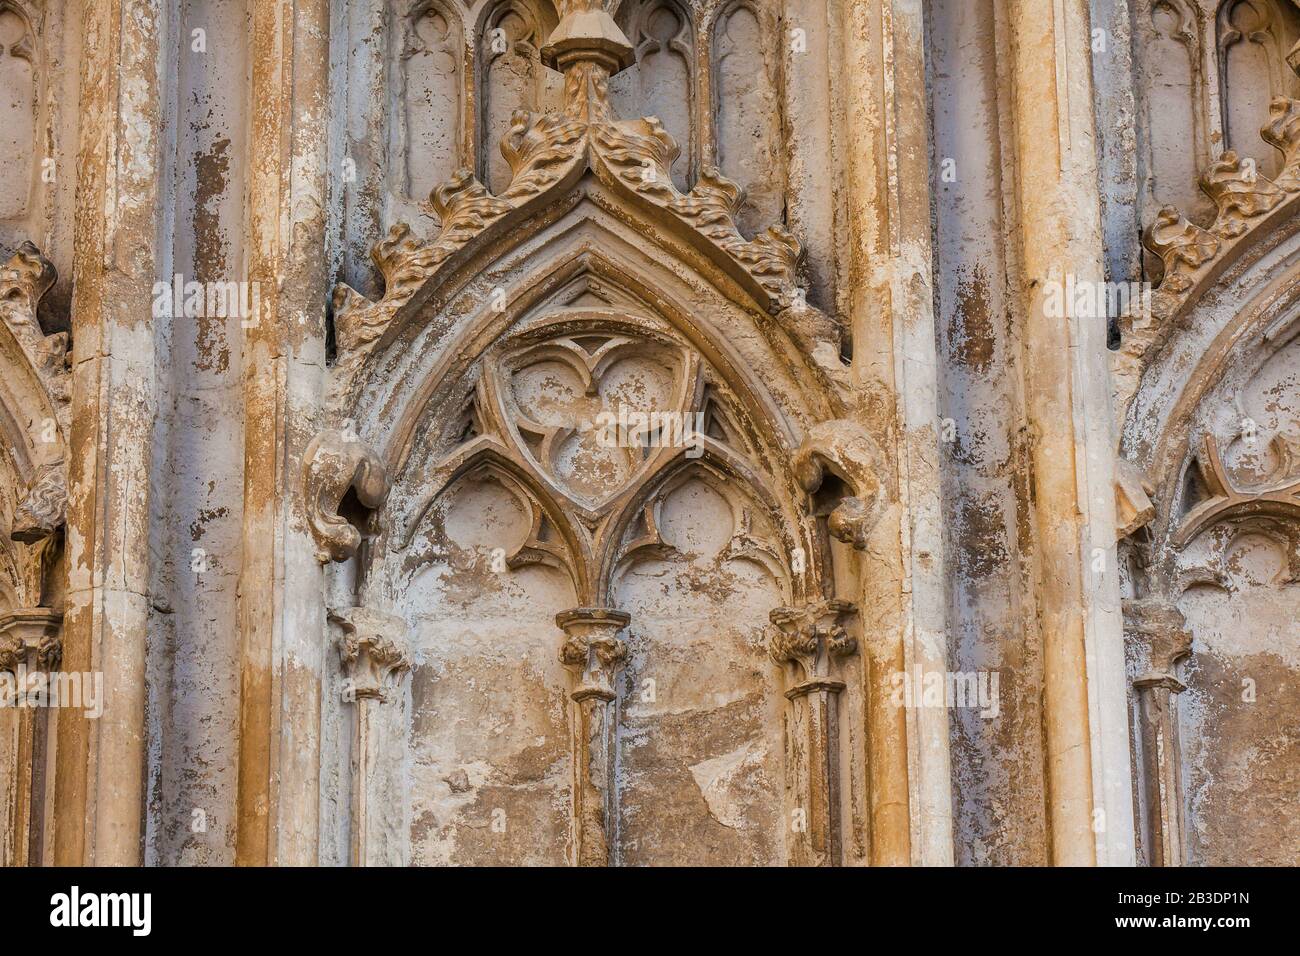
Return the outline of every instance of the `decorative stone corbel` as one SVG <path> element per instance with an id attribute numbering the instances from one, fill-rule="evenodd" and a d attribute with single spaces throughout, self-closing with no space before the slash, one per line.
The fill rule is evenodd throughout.
<path id="1" fill-rule="evenodd" d="M 1173 604 L 1162 598 L 1150 597 L 1124 602 L 1125 635 L 1146 659 L 1147 668 L 1143 676 L 1133 681 L 1139 704 L 1143 762 L 1143 785 L 1146 802 L 1151 864 L 1157 866 L 1178 866 L 1183 864 L 1183 824 L 1180 761 L 1175 696 L 1187 688 L 1176 675 L 1176 664 L 1191 652 L 1192 638 L 1183 615 Z"/>
<path id="2" fill-rule="evenodd" d="M 572 790 L 572 834 L 575 863 L 580 866 L 605 866 L 611 864 L 611 848 L 614 844 L 617 801 L 614 778 L 618 697 L 614 678 L 628 656 L 626 644 L 616 635 L 631 622 L 627 613 L 605 608 L 578 607 L 556 615 L 556 622 L 565 635 L 559 658 L 575 677 L 571 709 L 573 785 Z"/>
<path id="3" fill-rule="evenodd" d="M 355 490 L 358 501 L 369 510 L 381 507 L 387 497 L 389 485 L 382 459 L 351 431 L 332 429 L 320 432 L 312 439 L 305 451 L 302 464 L 303 493 L 309 527 L 318 546 L 317 557 L 322 563 L 345 560 L 355 554 L 361 543 L 361 533 L 338 510 L 348 490 Z"/>
<path id="4" fill-rule="evenodd" d="M 771 611 L 770 618 L 776 629 L 770 638 L 769 655 L 786 670 L 790 685 L 784 694 L 790 702 L 790 730 L 787 734 L 788 761 L 804 806 L 793 808 L 804 817 L 794 831 L 806 837 L 796 843 L 795 862 L 804 865 L 831 866 L 840 864 L 842 839 L 840 818 L 839 695 L 847 685 L 835 676 L 837 662 L 857 652 L 857 641 L 847 634 L 847 626 L 857 610 L 851 602 L 830 599 L 796 607 L 781 607 Z"/>
<path id="5" fill-rule="evenodd" d="M 869 536 L 884 507 L 884 493 L 879 476 L 880 455 L 864 426 L 848 420 L 835 420 L 815 425 L 810 429 L 794 459 L 795 473 L 802 487 L 811 494 L 820 489 L 828 472 L 843 480 L 852 490 L 852 495 L 842 499 L 829 515 L 828 528 L 832 536 L 860 550 L 865 550 Z"/>
<path id="6" fill-rule="evenodd" d="M 1147 525 L 1155 517 L 1155 507 L 1150 497 L 1152 490 L 1143 479 L 1140 469 L 1131 461 L 1120 458 L 1116 460 L 1115 477 L 1117 540 L 1123 540 Z"/>
<path id="7" fill-rule="evenodd" d="M 351 853 L 353 865 L 363 866 L 394 862 L 393 854 L 385 851 L 384 846 L 401 842 L 386 839 L 386 821 L 393 816 L 373 813 L 372 807 L 385 806 L 385 801 L 372 795 L 384 777 L 382 717 L 372 709 L 395 699 L 398 682 L 411 667 L 406 638 L 408 627 L 403 618 L 361 607 L 329 611 L 329 620 L 341 628 L 338 646 L 345 683 L 343 699 L 356 705 L 353 742 Z"/>

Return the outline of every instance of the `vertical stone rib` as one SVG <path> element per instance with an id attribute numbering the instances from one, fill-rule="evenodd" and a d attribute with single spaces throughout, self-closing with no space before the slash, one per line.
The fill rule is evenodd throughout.
<path id="1" fill-rule="evenodd" d="M 854 375 L 864 413 L 863 422 L 883 449 L 893 472 L 882 476 L 891 502 L 860 557 L 861 607 L 876 624 L 865 638 L 871 804 L 871 862 L 878 865 L 949 865 L 953 861 L 951 791 L 947 711 L 939 707 L 907 710 L 892 703 L 890 676 L 909 669 L 946 672 L 945 598 L 937 425 L 937 365 L 934 321 L 923 12 L 920 0 L 848 4 L 844 31 L 846 120 L 850 308 L 854 347 Z"/>
<path id="2" fill-rule="evenodd" d="M 792 863 L 801 866 L 839 866 L 842 862 L 843 825 L 841 808 L 839 734 L 839 696 L 847 685 L 831 675 L 835 662 L 857 652 L 857 641 L 846 633 L 847 622 L 857 612 L 853 604 L 843 601 L 824 601 L 798 607 L 783 607 L 772 610 L 770 618 L 776 629 L 769 644 L 769 655 L 776 663 L 789 668 L 793 685 L 784 693 L 792 707 L 788 723 L 787 758 L 805 819 L 803 827 L 793 828 L 796 835 Z"/>
<path id="3" fill-rule="evenodd" d="M 1187 688 L 1177 677 L 1177 664 L 1191 652 L 1192 638 L 1183 615 L 1172 602 L 1157 596 L 1125 601 L 1125 633 L 1137 652 L 1146 658 L 1147 669 L 1143 675 L 1132 682 L 1138 698 L 1142 758 L 1142 786 L 1144 791 L 1149 862 L 1152 866 L 1181 866 L 1184 860 L 1182 789 L 1177 721 L 1176 696 Z"/>
<path id="4" fill-rule="evenodd" d="M 385 817 L 400 819 L 401 814 L 384 813 L 383 798 L 391 799 L 392 791 L 383 789 L 382 781 L 387 770 L 384 716 L 380 708 L 393 705 L 401 695 L 400 680 L 410 669 L 406 621 L 396 616 L 360 607 L 329 612 L 329 619 L 343 630 L 338 645 L 342 670 L 345 677 L 344 703 L 355 703 L 356 717 L 353 727 L 350 857 L 353 866 L 383 865 L 405 857 L 403 853 L 392 853 L 385 839 L 391 828 L 385 826 Z"/>
<path id="5" fill-rule="evenodd" d="M 16 747 L 13 751 L 13 779 L 8 782 L 6 813 L 8 823 L 0 849 L 0 866 L 38 866 L 43 862 L 44 830 L 47 791 L 45 770 L 48 751 L 50 688 L 36 682 L 48 677 L 60 658 L 62 614 L 45 607 L 18 609 L 0 617 L 0 672 L 8 672 L 16 682 L 16 700 L 6 702 L 17 721 Z"/>
<path id="6" fill-rule="evenodd" d="M 1063 317 L 1054 317 L 1047 308 L 1049 288 L 1103 280 L 1087 7 L 1081 0 L 1007 0 L 1013 37 L 1012 76 L 1022 262 L 1026 412 L 1033 436 L 1032 474 L 1041 631 L 1043 642 L 1047 798 L 1052 861 L 1059 865 L 1132 864 L 1134 857 L 1122 638 L 1115 547 L 1114 465 L 1105 317 L 1081 316 L 1070 302 Z"/>
<path id="7" fill-rule="evenodd" d="M 160 161 L 164 138 L 162 61 L 168 9 L 156 0 L 110 0 L 85 6 L 74 262 L 72 424 L 67 531 L 69 573 L 64 658 L 65 670 L 104 673 L 104 713 L 93 722 L 76 709 L 65 711 L 58 722 L 56 862 L 61 865 L 137 865 L 141 862 L 145 759 L 145 651 L 148 623 L 150 480 L 156 400 L 155 347 L 151 289 L 161 270 L 158 255 L 162 199 Z"/>
<path id="8" fill-rule="evenodd" d="M 247 334 L 244 353 L 245 491 L 239 622 L 243 645 L 236 862 L 243 865 L 312 865 L 318 856 L 320 689 L 325 631 L 321 570 L 306 526 L 296 467 L 315 428 L 324 379 L 324 312 L 329 290 L 326 239 L 328 90 L 330 7 L 328 0 L 255 0 L 253 7 L 253 114 L 250 137 L 250 276 L 259 288 L 262 312 Z"/>

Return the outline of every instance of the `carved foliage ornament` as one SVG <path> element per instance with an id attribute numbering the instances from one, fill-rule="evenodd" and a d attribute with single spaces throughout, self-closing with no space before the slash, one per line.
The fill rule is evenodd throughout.
<path id="1" fill-rule="evenodd" d="M 787 693 L 787 697 L 794 697 L 813 689 L 831 686 L 835 689 L 842 688 L 842 683 L 830 680 L 831 660 L 851 656 L 858 649 L 856 640 L 847 634 L 847 625 L 857 610 L 854 604 L 842 600 L 828 600 L 795 607 L 782 607 L 771 611 L 770 618 L 775 628 L 769 643 L 769 653 L 774 662 L 783 665 L 794 665 L 797 671 L 797 682 Z"/>
<path id="2" fill-rule="evenodd" d="M 650 204 L 684 228 L 694 231 L 761 287 L 773 313 L 794 313 L 796 333 L 826 335 L 831 327 L 828 319 L 812 317 L 795 280 L 803 251 L 800 242 L 781 225 L 774 225 L 751 241 L 743 238 L 734 221 L 742 196 L 740 188 L 714 168 L 705 168 L 693 191 L 684 195 L 673 183 L 670 171 L 680 149 L 656 118 L 618 121 L 609 103 L 608 76 L 632 62 L 632 46 L 599 4 L 577 4 L 567 11 L 542 54 L 565 74 L 564 108 L 561 112 L 537 114 L 518 110 L 500 148 L 512 171 L 511 184 L 498 196 L 492 196 L 467 168 L 435 190 L 432 201 L 442 221 L 441 231 L 430 244 L 414 239 L 405 224 L 394 225 L 372 254 L 385 280 L 384 296 L 373 302 L 343 284 L 337 288 L 334 300 L 342 379 L 345 383 L 377 343 L 399 310 L 450 256 L 497 221 L 554 190 L 572 185 L 588 169 L 603 183 Z"/>
<path id="3" fill-rule="evenodd" d="M 1276 209 L 1300 196 L 1300 102 L 1280 95 L 1270 102 L 1269 120 L 1261 129 L 1260 136 L 1283 154 L 1283 169 L 1274 181 L 1260 174 L 1254 161 L 1229 149 L 1206 168 L 1200 180 L 1201 189 L 1213 200 L 1217 211 L 1215 220 L 1207 230 L 1193 224 L 1172 206 L 1163 206 L 1143 236 L 1143 245 L 1163 262 L 1164 274 L 1151 304 L 1156 325 L 1165 326 L 1215 260 L 1224 254 Z M 1162 345 L 1166 334 L 1144 335 L 1136 314 L 1120 318 L 1127 338 L 1130 331 L 1138 333 L 1143 351 L 1152 351 Z"/>
<path id="4" fill-rule="evenodd" d="M 1216 203 L 1216 218 L 1208 230 L 1194 224 L 1172 206 L 1163 207 L 1143 235 L 1143 246 L 1163 262 L 1163 278 L 1147 302 L 1118 317 L 1124 343 L 1114 359 L 1116 371 L 1116 407 L 1124 415 L 1147 365 L 1169 339 L 1176 316 L 1217 263 L 1251 235 L 1261 223 L 1286 214 L 1300 195 L 1300 101 L 1278 96 L 1271 101 L 1269 122 L 1260 129 L 1262 138 L 1283 153 L 1284 168 L 1275 181 L 1260 174 L 1253 159 L 1240 157 L 1229 149 L 1206 169 L 1200 180 L 1201 189 Z"/>
<path id="5" fill-rule="evenodd" d="M 41 299 L 57 278 L 54 266 L 29 242 L 24 242 L 15 253 L 0 269 L 0 317 L 45 394 L 45 407 L 20 409 L 20 420 L 32 422 L 31 445 L 40 452 L 35 474 L 16 511 L 12 533 L 18 541 L 33 542 L 44 538 L 64 522 L 67 497 L 66 462 L 63 455 L 64 439 L 68 432 L 71 388 L 71 375 L 66 363 L 68 338 L 66 333 L 45 335 L 37 318 L 37 309 Z"/>
<path id="6" fill-rule="evenodd" d="M 38 607 L 18 609 L 0 616 L 0 671 L 14 672 L 21 664 L 47 671 L 57 666 L 62 652 L 61 632 L 63 615 L 49 608 Z"/>
<path id="7" fill-rule="evenodd" d="M 329 611 L 329 620 L 339 625 L 342 631 L 338 646 L 340 658 L 351 693 L 356 699 L 388 700 L 395 677 L 410 669 L 410 660 L 406 645 L 407 624 L 401 618 L 363 607 Z"/>

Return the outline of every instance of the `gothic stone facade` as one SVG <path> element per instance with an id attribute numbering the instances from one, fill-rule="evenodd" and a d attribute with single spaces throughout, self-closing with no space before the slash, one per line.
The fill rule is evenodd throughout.
<path id="1" fill-rule="evenodd" d="M 1300 20 L 1289 0 L 0 0 L 0 687 L 0 858 L 5 864 L 1150 865 L 1300 862 Z"/>

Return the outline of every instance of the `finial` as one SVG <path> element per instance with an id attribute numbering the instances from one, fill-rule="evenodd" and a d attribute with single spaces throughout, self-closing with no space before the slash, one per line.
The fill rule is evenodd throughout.
<path id="1" fill-rule="evenodd" d="M 634 63 L 634 48 L 599 0 L 561 0 L 559 5 L 563 17 L 541 51 L 544 63 L 562 72 L 572 63 L 588 62 L 603 66 L 611 77 Z"/>

